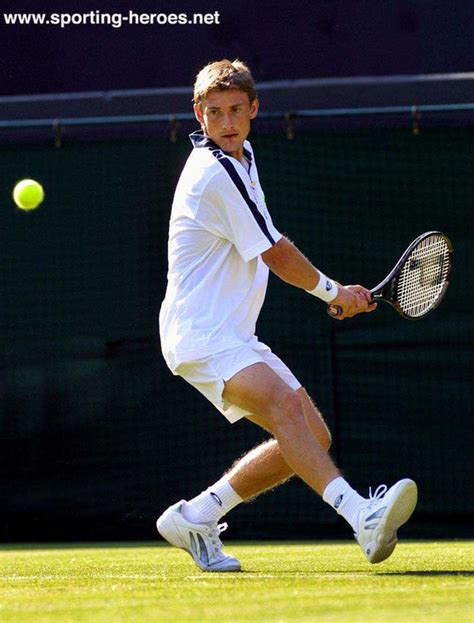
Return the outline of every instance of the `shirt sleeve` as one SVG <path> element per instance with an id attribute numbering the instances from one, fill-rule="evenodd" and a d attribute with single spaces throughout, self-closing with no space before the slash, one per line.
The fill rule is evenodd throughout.
<path id="1" fill-rule="evenodd" d="M 250 195 L 244 183 L 230 162 L 234 174 L 231 179 L 226 169 L 215 175 L 208 183 L 203 193 L 196 218 L 202 226 L 216 235 L 230 241 L 236 248 L 243 260 L 247 262 L 261 254 L 272 246 L 283 236 L 274 226 L 269 213 L 265 205 L 259 205 Z"/>

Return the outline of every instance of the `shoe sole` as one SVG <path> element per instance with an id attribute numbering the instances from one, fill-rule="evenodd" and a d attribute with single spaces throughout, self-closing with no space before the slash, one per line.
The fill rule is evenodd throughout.
<path id="1" fill-rule="evenodd" d="M 202 571 L 209 572 L 217 572 L 240 571 L 240 565 L 226 568 L 210 568 L 204 565 L 200 559 L 194 553 L 183 541 L 181 538 L 173 538 L 177 532 L 173 521 L 172 512 L 166 511 L 159 517 L 156 523 L 156 526 L 159 533 L 169 544 L 182 550 L 189 554 L 195 563 Z"/>
<path id="2" fill-rule="evenodd" d="M 397 530 L 409 520 L 416 506 L 417 500 L 417 488 L 416 483 L 408 479 L 399 482 L 399 491 L 391 507 L 386 514 L 377 531 L 375 542 L 375 550 L 371 558 L 368 558 L 369 562 L 373 564 L 379 563 L 387 559 L 393 552 L 397 543 Z"/>

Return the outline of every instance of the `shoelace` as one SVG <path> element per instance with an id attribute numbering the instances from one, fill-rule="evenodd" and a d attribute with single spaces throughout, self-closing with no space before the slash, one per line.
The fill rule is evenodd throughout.
<path id="1" fill-rule="evenodd" d="M 377 487 L 374 493 L 372 493 L 372 489 L 373 488 L 369 487 L 369 497 L 367 500 L 367 505 L 362 505 L 359 511 L 359 513 L 363 511 L 365 517 L 371 509 L 375 504 L 377 502 L 384 496 L 388 489 L 387 485 L 383 484 Z M 357 531 L 353 533 L 357 540 L 358 539 L 358 535 Z"/>
<path id="2" fill-rule="evenodd" d="M 209 539 L 213 548 L 213 554 L 217 557 L 223 557 L 224 555 L 221 550 L 223 545 L 219 537 L 219 535 L 223 532 L 228 528 L 228 524 L 226 522 L 217 525 L 209 530 Z"/>
<path id="3" fill-rule="evenodd" d="M 375 503 L 384 496 L 388 489 L 387 485 L 383 484 L 377 487 L 374 493 L 372 493 L 372 489 L 373 488 L 369 487 L 369 503 L 368 507 L 371 508 L 374 504 Z"/>

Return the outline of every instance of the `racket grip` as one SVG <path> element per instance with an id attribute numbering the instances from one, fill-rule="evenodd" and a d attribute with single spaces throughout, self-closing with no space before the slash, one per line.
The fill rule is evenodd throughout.
<path id="1" fill-rule="evenodd" d="M 341 315 L 343 311 L 341 307 L 337 305 L 333 305 L 329 304 L 327 308 L 327 312 L 331 317 L 335 318 Z"/>
<path id="2" fill-rule="evenodd" d="M 339 317 L 342 313 L 343 311 L 341 306 L 329 304 L 327 307 L 327 312 L 331 317 L 335 318 Z M 374 295 L 373 295 L 371 299 L 370 304 L 371 305 L 377 302 L 376 298 L 381 298 Z"/>

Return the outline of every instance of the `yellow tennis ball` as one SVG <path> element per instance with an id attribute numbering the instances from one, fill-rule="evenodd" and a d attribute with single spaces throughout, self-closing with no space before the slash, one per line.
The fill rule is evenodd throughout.
<path id="1" fill-rule="evenodd" d="M 44 199 L 45 194 L 42 185 L 33 179 L 24 179 L 16 184 L 13 191 L 13 198 L 16 205 L 22 210 L 29 211 L 38 207 Z"/>

